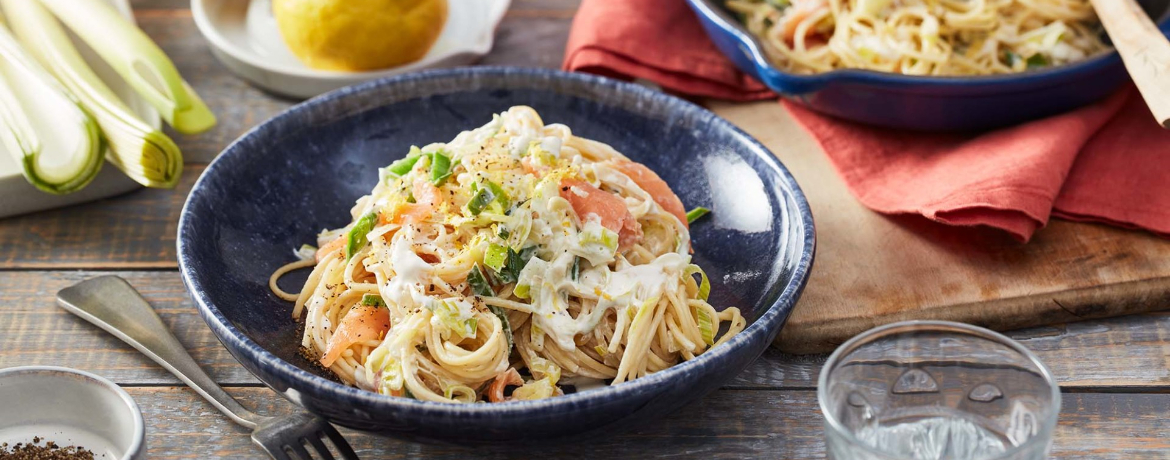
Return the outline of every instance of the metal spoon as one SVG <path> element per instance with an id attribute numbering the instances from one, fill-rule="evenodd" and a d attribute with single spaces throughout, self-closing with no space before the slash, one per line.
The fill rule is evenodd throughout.
<path id="1" fill-rule="evenodd" d="M 90 279 L 59 291 L 57 297 L 58 303 L 61 307 L 112 334 L 135 348 L 175 375 L 233 421 L 247 428 L 253 429 L 252 440 L 274 459 L 283 460 L 297 458 L 305 460 L 313 460 L 308 449 L 313 449 L 322 460 L 335 459 L 325 444 L 325 439 L 331 440 L 342 459 L 357 460 L 357 455 L 340 434 L 325 420 L 307 413 L 298 413 L 277 417 L 261 416 L 246 409 L 230 396 L 203 371 L 138 292 L 123 279 L 116 276 L 103 276 Z"/>

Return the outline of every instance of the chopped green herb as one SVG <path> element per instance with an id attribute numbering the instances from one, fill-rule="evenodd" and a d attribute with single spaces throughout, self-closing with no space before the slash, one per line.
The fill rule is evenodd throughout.
<path id="1" fill-rule="evenodd" d="M 697 207 L 686 213 L 686 216 L 688 224 L 693 223 L 700 218 L 710 213 L 709 209 L 702 207 Z"/>
<path id="2" fill-rule="evenodd" d="M 480 267 L 477 263 L 468 274 L 467 281 L 475 295 L 488 297 L 495 296 L 495 293 Z"/>
<path id="3" fill-rule="evenodd" d="M 510 248 L 494 244 L 491 244 L 485 253 L 484 258 L 484 264 L 492 268 L 498 281 L 503 284 L 516 282 L 520 273 L 534 255 L 536 250 L 536 246 L 532 246 L 525 248 L 518 252 Z"/>
<path id="4" fill-rule="evenodd" d="M 530 246 L 518 252 L 508 248 L 508 261 L 507 266 L 509 278 L 513 281 L 519 277 L 520 273 L 535 254 L 537 246 Z"/>
<path id="5" fill-rule="evenodd" d="M 767 4 L 778 10 L 782 10 L 787 8 L 791 5 L 790 0 L 767 0 Z"/>
<path id="6" fill-rule="evenodd" d="M 500 226 L 498 233 L 499 238 L 507 240 L 506 239 L 510 236 L 510 231 L 505 227 Z"/>
<path id="7" fill-rule="evenodd" d="M 364 294 L 361 300 L 361 305 L 366 306 L 374 306 L 385 307 L 387 306 L 384 300 L 380 295 L 374 294 Z"/>
<path id="8" fill-rule="evenodd" d="M 377 220 L 378 214 L 374 211 L 361 217 L 353 226 L 347 234 L 346 257 L 347 260 L 368 243 L 366 235 L 372 230 Z"/>
<path id="9" fill-rule="evenodd" d="M 574 281 L 578 281 L 580 272 L 580 265 L 581 257 L 578 256 L 574 258 L 573 263 L 571 267 L 571 279 Z"/>
<path id="10" fill-rule="evenodd" d="M 489 306 L 489 308 L 500 320 L 508 345 L 509 350 L 508 354 L 510 355 L 513 344 L 513 335 L 507 313 L 503 308 L 496 306 Z"/>
<path id="11" fill-rule="evenodd" d="M 1043 55 L 1039 54 L 1035 54 L 1027 59 L 1026 63 L 1026 67 L 1029 69 L 1044 67 L 1048 66 L 1050 64 L 1048 59 Z"/>
<path id="12" fill-rule="evenodd" d="M 1009 67 L 1014 67 L 1015 65 L 1021 58 L 1019 55 L 1011 51 L 1006 51 L 1004 57 L 1005 64 Z"/>

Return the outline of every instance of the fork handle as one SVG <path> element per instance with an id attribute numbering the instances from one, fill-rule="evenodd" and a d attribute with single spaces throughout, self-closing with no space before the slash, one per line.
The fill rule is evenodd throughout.
<path id="1" fill-rule="evenodd" d="M 254 428 L 264 418 L 246 409 L 230 396 L 203 371 L 141 295 L 121 277 L 109 275 L 90 279 L 59 291 L 57 295 L 58 305 L 119 338 L 147 356 L 190 386 L 199 394 L 235 422 L 249 428 Z"/>

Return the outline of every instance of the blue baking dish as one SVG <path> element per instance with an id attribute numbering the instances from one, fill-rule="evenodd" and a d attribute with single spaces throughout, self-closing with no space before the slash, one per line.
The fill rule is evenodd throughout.
<path id="1" fill-rule="evenodd" d="M 687 0 L 715 45 L 742 70 L 781 95 L 817 111 L 845 119 L 883 127 L 924 131 L 977 131 L 1007 126 L 1067 111 L 1102 99 L 1118 90 L 1129 79 L 1120 58 L 1115 51 L 1100 54 L 1080 62 L 1016 74 L 987 76 L 951 77 L 913 76 L 855 69 L 844 69 L 811 75 L 800 75 L 782 71 L 771 65 L 758 42 L 722 5 L 722 0 Z M 1170 34 L 1170 0 L 1140 0 L 1151 17 L 1161 18 L 1156 22 L 1163 34 Z"/>

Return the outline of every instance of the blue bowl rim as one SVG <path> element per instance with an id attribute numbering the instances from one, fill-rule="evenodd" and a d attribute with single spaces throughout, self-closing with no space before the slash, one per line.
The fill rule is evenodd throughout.
<path id="1" fill-rule="evenodd" d="M 781 313 L 792 308 L 806 285 L 815 252 L 815 232 L 812 215 L 807 199 L 791 174 L 766 147 L 731 123 L 695 104 L 642 86 L 599 76 L 546 69 L 494 66 L 480 66 L 426 71 L 375 80 L 335 90 L 296 105 L 249 130 L 234 141 L 210 163 L 193 186 L 180 215 L 176 245 L 181 277 L 205 321 L 225 346 L 246 356 L 256 365 L 277 375 L 278 380 L 299 392 L 328 397 L 333 400 L 362 407 L 395 411 L 408 410 L 422 416 L 451 415 L 483 420 L 503 416 L 514 416 L 528 411 L 566 409 L 578 404 L 619 395 L 630 396 L 664 384 L 690 369 L 704 367 L 742 350 L 752 338 L 767 333 L 767 329 L 782 326 L 787 317 Z M 748 327 L 721 346 L 713 348 L 693 359 L 656 373 L 617 385 L 547 399 L 489 404 L 460 404 L 435 402 L 387 396 L 345 385 L 309 372 L 276 356 L 239 331 L 213 304 L 193 272 L 184 241 L 191 224 L 191 203 L 198 198 L 206 179 L 216 172 L 225 158 L 235 154 L 237 145 L 270 126 L 297 120 L 311 108 L 381 87 L 420 81 L 466 78 L 476 75 L 515 76 L 526 78 L 550 78 L 597 86 L 612 86 L 615 92 L 625 92 L 672 106 L 673 110 L 699 112 L 731 132 L 756 152 L 766 152 L 759 156 L 775 173 L 796 205 L 794 211 L 801 221 L 802 233 L 799 239 L 803 246 L 788 283 L 775 301 Z M 798 240 L 796 234 L 789 236 L 790 243 Z"/>
<path id="2" fill-rule="evenodd" d="M 1112 63 L 1120 60 L 1118 53 L 1112 47 L 1107 51 L 1077 62 L 1019 73 L 970 76 L 929 76 L 909 75 L 871 70 L 846 68 L 813 74 L 796 74 L 782 70 L 774 66 L 763 52 L 758 40 L 736 21 L 729 20 L 727 13 L 712 3 L 718 0 L 686 0 L 701 19 L 712 22 L 724 32 L 734 37 L 737 42 L 746 48 L 746 52 L 754 67 L 758 78 L 770 86 L 774 83 L 773 79 L 779 79 L 796 84 L 821 86 L 829 83 L 843 81 L 878 84 L 894 87 L 927 86 L 934 87 L 951 87 L 960 86 L 984 88 L 995 88 L 996 83 L 1027 84 L 1037 84 L 1047 82 L 1051 79 L 1101 71 Z M 1170 4 L 1156 23 L 1163 33 L 1170 37 Z M 812 91 L 797 91 L 801 93 Z"/>

